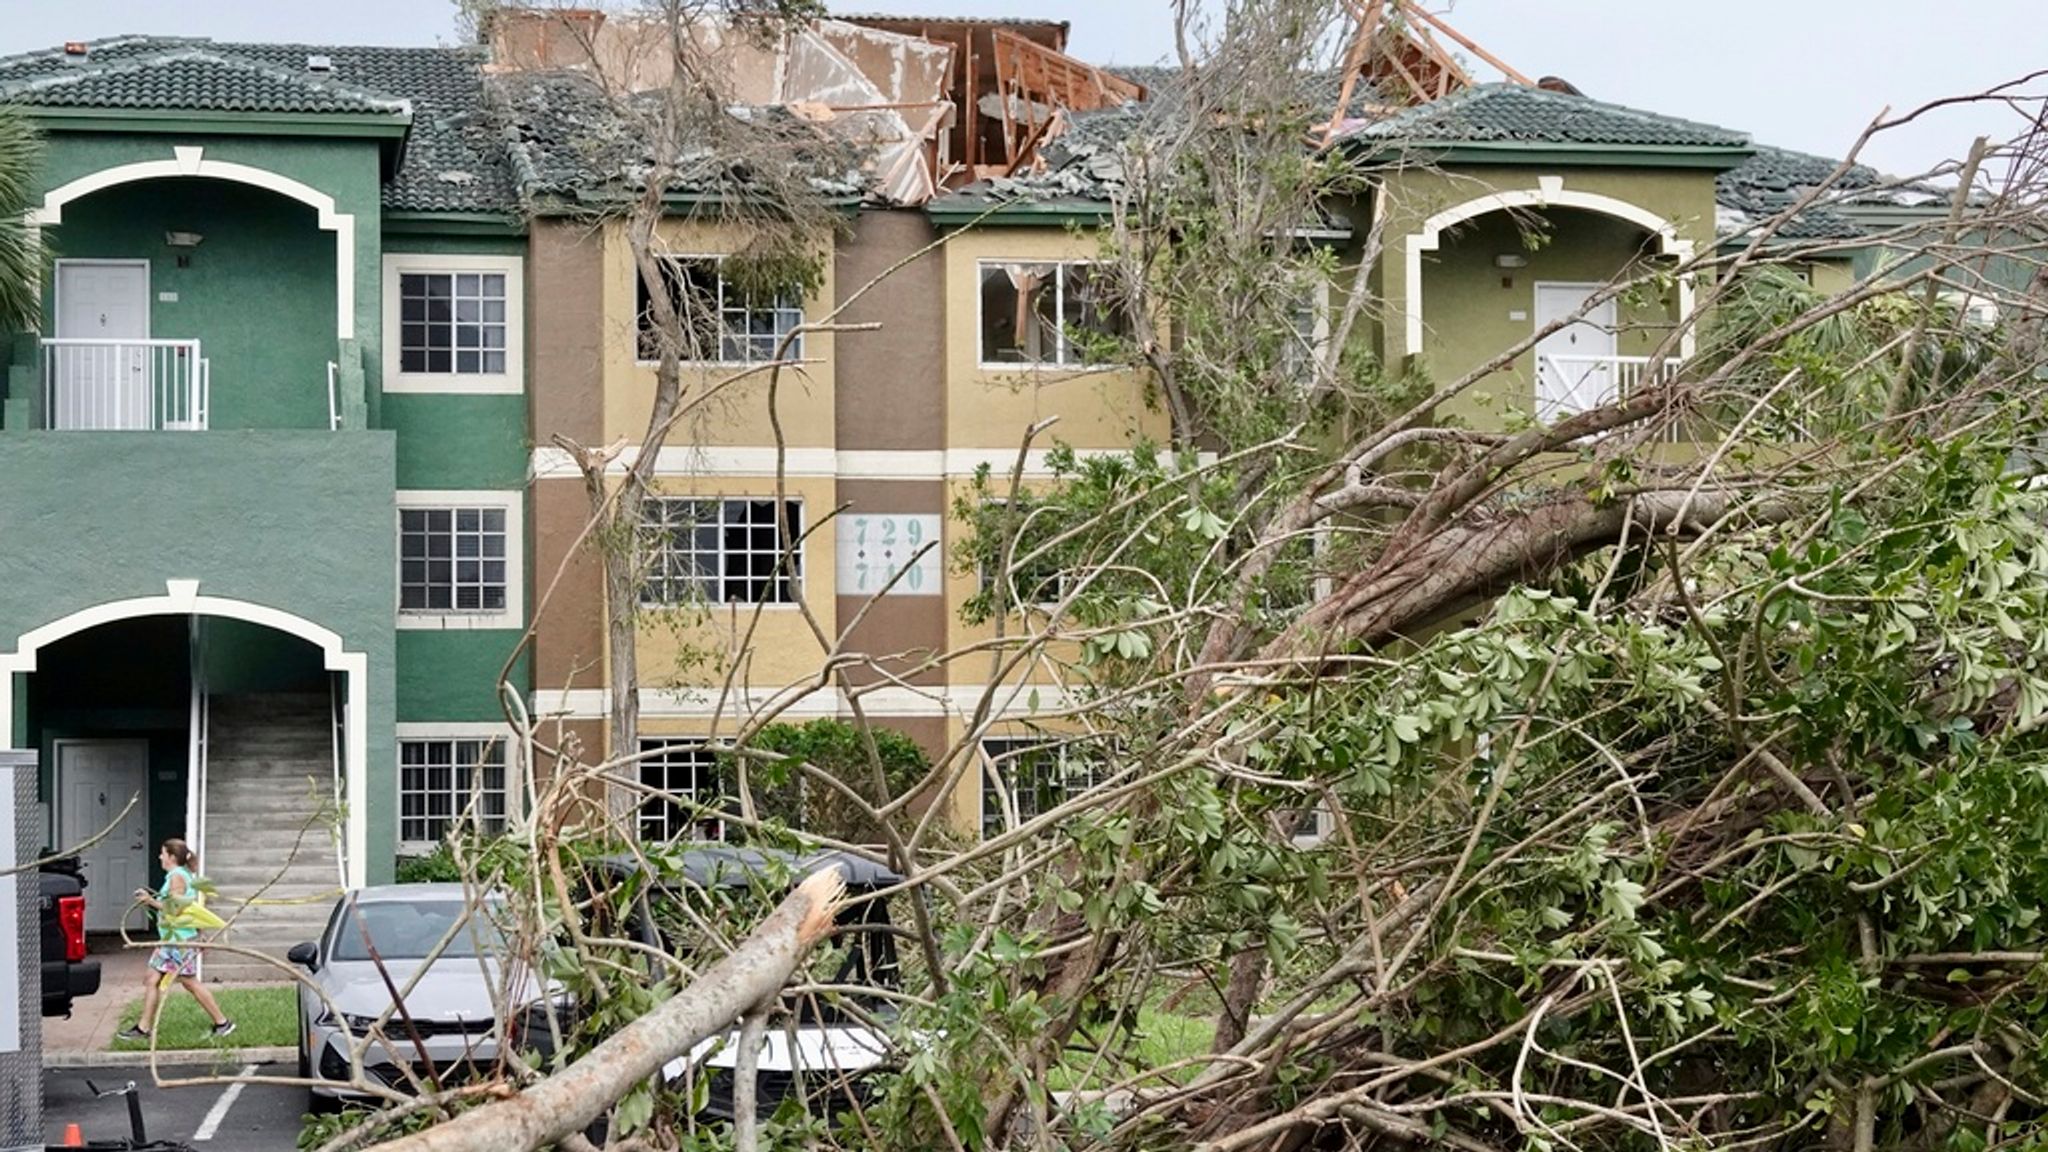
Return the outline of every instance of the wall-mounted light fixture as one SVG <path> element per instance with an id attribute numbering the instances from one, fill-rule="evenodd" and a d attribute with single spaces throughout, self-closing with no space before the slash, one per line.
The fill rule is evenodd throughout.
<path id="1" fill-rule="evenodd" d="M 1527 267 L 1529 262 L 1528 257 L 1520 253 L 1503 253 L 1495 256 L 1493 261 L 1496 267 L 1505 270 L 1518 269 Z"/>
<path id="2" fill-rule="evenodd" d="M 177 267 L 189 267 L 192 253 L 203 241 L 204 237 L 201 233 L 186 231 L 166 231 L 165 236 L 165 244 L 175 252 Z"/>

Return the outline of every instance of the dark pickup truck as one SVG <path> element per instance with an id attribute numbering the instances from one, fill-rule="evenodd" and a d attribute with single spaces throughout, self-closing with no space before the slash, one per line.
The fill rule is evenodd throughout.
<path id="1" fill-rule="evenodd" d="M 45 862 L 39 871 L 40 889 L 42 1016 L 70 1016 L 74 999 L 96 993 L 100 984 L 99 962 L 87 958 L 85 931 L 85 890 L 88 886 L 76 857 Z"/>

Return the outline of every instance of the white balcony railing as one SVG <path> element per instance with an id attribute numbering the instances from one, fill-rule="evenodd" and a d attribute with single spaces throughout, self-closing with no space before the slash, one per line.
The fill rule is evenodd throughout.
<path id="1" fill-rule="evenodd" d="M 44 426 L 62 430 L 206 430 L 209 407 L 209 367 L 197 340 L 123 340 L 54 338 L 43 340 Z"/>
<path id="2" fill-rule="evenodd" d="M 1682 366 L 1682 361 L 1667 358 L 1653 363 L 1650 357 L 1613 355 L 1601 356 L 1544 354 L 1537 357 L 1536 414 L 1539 420 L 1550 422 L 1622 399 L 1647 387 L 1670 383 Z M 1675 422 L 1664 437 L 1671 440 L 1679 434 Z"/>

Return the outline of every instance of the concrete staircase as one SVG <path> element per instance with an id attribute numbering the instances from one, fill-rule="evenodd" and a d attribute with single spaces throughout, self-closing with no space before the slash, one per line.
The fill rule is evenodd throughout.
<path id="1" fill-rule="evenodd" d="M 324 695 L 252 694 L 211 697 L 203 874 L 217 889 L 208 906 L 233 924 L 221 941 L 261 951 L 280 960 L 293 944 L 317 939 L 340 887 L 335 850 L 338 817 L 332 799 L 333 748 L 329 702 Z M 223 952 L 211 951 L 203 964 L 208 981 L 275 981 L 285 977 L 277 969 Z"/>

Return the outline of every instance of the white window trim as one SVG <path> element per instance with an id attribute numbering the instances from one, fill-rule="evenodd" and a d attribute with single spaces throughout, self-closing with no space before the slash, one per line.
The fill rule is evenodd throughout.
<path id="1" fill-rule="evenodd" d="M 1094 267 L 1103 261 L 1084 259 L 1021 258 L 1017 259 L 982 259 L 976 261 L 975 290 L 975 325 L 974 340 L 978 369 L 991 373 L 1087 373 L 1116 370 L 1117 364 L 1086 361 L 1036 361 L 992 362 L 983 360 L 984 310 L 982 287 L 986 269 L 1014 264 L 1052 265 L 1063 269 L 1071 267 Z M 1062 321 L 1055 336 L 1063 350 L 1066 346 L 1065 319 L 1065 279 L 1063 275 L 1056 278 L 1056 312 Z"/>
<path id="2" fill-rule="evenodd" d="M 522 750 L 510 725 L 492 722 L 402 722 L 394 725 L 392 755 L 395 831 L 402 832 L 404 787 L 401 743 L 420 741 L 498 740 L 503 750 L 505 807 L 504 816 L 508 833 L 524 811 Z M 441 846 L 438 842 L 395 839 L 395 854 L 403 856 L 428 855 Z"/>
<path id="3" fill-rule="evenodd" d="M 524 546 L 524 492 L 520 490 L 434 490 L 398 489 L 392 521 L 394 548 L 394 613 L 398 630 L 456 631 L 524 628 L 525 557 Z M 401 610 L 403 561 L 399 545 L 403 510 L 466 507 L 501 508 L 506 512 L 506 608 L 495 612 L 453 611 L 425 611 L 409 612 Z"/>
<path id="4" fill-rule="evenodd" d="M 693 601 L 678 603 L 646 599 L 644 584 L 637 606 L 646 612 L 662 612 L 694 608 L 719 609 L 735 607 L 751 610 L 757 608 L 769 612 L 799 610 L 796 600 L 763 602 L 715 600 L 698 603 Z M 800 589 L 805 600 L 809 600 L 812 594 L 806 583 L 811 573 L 807 549 L 811 527 L 805 519 L 808 501 L 802 496 L 784 495 L 779 501 L 797 505 L 797 539 L 791 554 L 798 571 L 791 585 Z M 702 495 L 650 492 L 646 499 L 662 501 L 723 502 L 779 502 L 773 494 L 761 495 L 735 494 Z M 720 556 L 725 552 L 721 543 Z"/>
<path id="5" fill-rule="evenodd" d="M 774 361 L 726 360 L 679 360 L 681 368 L 737 371 L 760 367 Z M 721 265 L 719 277 L 722 286 L 725 281 L 722 264 L 733 256 L 729 253 L 689 252 L 662 252 L 655 255 L 657 259 L 673 262 L 708 261 Z M 637 302 L 642 285 L 637 267 L 633 271 L 633 300 L 636 306 L 632 334 L 635 365 L 642 368 L 655 368 L 660 361 L 642 358 L 639 354 L 639 321 Z M 790 349 L 791 359 L 801 359 L 811 334 L 799 333 L 795 345 Z M 798 297 L 797 304 L 799 326 L 808 322 L 808 298 Z"/>
<path id="6" fill-rule="evenodd" d="M 382 391 L 389 393 L 487 395 L 523 393 L 524 372 L 523 257 L 505 255 L 453 255 L 392 253 L 384 255 L 382 269 L 383 317 Z M 402 373 L 400 276 L 409 273 L 499 273 L 506 277 L 506 309 L 505 370 L 504 374 Z"/>

